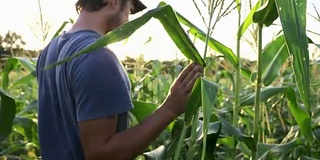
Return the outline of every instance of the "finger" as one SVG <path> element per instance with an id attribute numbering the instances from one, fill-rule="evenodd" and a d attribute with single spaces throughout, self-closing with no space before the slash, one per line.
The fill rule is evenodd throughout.
<path id="1" fill-rule="evenodd" d="M 186 86 L 194 76 L 195 74 L 199 72 L 202 73 L 202 67 L 197 65 L 197 67 L 196 65 L 193 69 L 186 77 L 182 82 L 182 86 Z"/>
<path id="2" fill-rule="evenodd" d="M 183 81 L 185 78 L 194 67 L 195 65 L 195 63 L 192 63 L 190 64 L 182 71 L 177 79 L 178 81 L 183 82 Z"/>
<path id="3" fill-rule="evenodd" d="M 197 72 L 189 82 L 186 86 L 185 89 L 187 93 L 191 92 L 192 89 L 195 83 L 198 78 L 202 77 L 203 74 L 201 72 Z"/>

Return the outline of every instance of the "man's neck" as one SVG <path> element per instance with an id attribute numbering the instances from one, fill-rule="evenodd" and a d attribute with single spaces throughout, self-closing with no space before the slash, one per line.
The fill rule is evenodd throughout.
<path id="1" fill-rule="evenodd" d="M 69 31 L 66 32 L 70 32 L 68 33 L 75 32 L 81 30 L 91 30 L 103 35 L 110 31 L 109 30 L 107 26 L 107 19 L 106 17 L 102 17 L 101 13 L 97 12 L 93 13 L 83 12 L 81 12 L 78 18 Z"/>

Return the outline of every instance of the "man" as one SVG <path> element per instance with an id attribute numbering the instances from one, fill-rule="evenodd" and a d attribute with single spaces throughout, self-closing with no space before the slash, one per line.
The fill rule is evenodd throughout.
<path id="1" fill-rule="evenodd" d="M 37 76 L 39 87 L 39 109 L 38 114 L 39 136 L 41 155 L 44 160 L 124 160 L 133 159 L 149 146 L 152 142 L 171 122 L 185 111 L 187 102 L 196 79 L 202 76 L 202 67 L 192 64 L 185 68 L 173 84 L 165 101 L 159 106 L 157 110 L 148 117 L 140 124 L 128 129 L 128 117 L 127 113 L 133 106 L 130 97 L 130 81 L 122 65 L 111 50 L 105 47 L 79 57 L 49 70 L 42 70 L 46 66 L 63 59 L 83 49 L 93 43 L 103 35 L 127 22 L 129 14 L 139 12 L 146 7 L 138 0 L 79 0 L 76 4 L 77 9 L 80 13 L 78 19 L 69 31 L 63 33 L 52 41 L 40 54 L 37 65 Z"/>

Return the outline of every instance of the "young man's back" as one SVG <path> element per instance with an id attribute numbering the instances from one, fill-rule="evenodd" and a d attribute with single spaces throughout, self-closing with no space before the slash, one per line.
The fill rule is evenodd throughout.
<path id="1" fill-rule="evenodd" d="M 44 67 L 61 60 L 83 49 L 102 36 L 92 30 L 81 30 L 73 33 L 64 33 L 52 41 L 43 51 L 39 57 L 37 65 L 37 75 L 39 86 L 39 136 L 41 151 L 41 155 L 43 159 L 57 159 L 61 160 L 66 159 L 71 160 L 73 159 L 78 160 L 85 159 L 79 133 L 78 121 L 97 119 L 116 114 L 118 115 L 118 120 L 117 131 L 121 131 L 127 129 L 128 125 L 127 111 L 133 107 L 130 98 L 130 82 L 125 70 L 114 54 L 106 48 L 102 48 L 88 54 L 83 55 L 71 61 L 49 70 L 43 70 Z"/>

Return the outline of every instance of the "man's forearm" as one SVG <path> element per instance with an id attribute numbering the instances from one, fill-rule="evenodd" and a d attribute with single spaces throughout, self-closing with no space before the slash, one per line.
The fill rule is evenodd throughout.
<path id="1" fill-rule="evenodd" d="M 123 160 L 127 160 L 132 159 L 138 155 L 138 154 L 142 153 L 144 149 L 148 147 L 159 135 L 176 117 L 171 113 L 164 108 L 171 107 L 164 104 L 161 106 L 152 114 L 139 124 L 133 127 L 121 132 L 116 134 L 109 139 L 104 145 L 101 149 L 101 159 Z"/>

